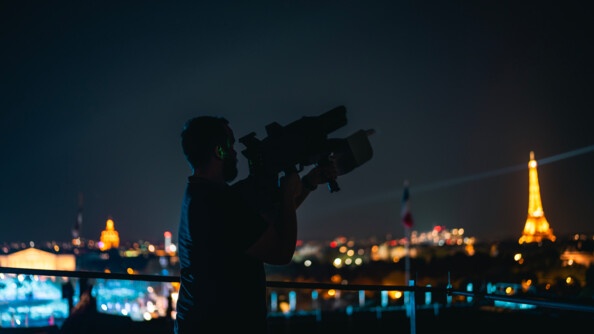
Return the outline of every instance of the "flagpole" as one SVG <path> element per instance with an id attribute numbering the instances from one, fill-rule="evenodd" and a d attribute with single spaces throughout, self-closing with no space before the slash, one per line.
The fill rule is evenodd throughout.
<path id="1" fill-rule="evenodd" d="M 404 179 L 403 186 L 403 195 L 401 205 L 401 221 L 403 225 L 405 238 L 405 285 L 409 285 L 410 275 L 410 252 L 411 234 L 411 230 L 413 223 L 413 219 L 410 205 L 409 186 L 409 181 Z"/>
<path id="2" fill-rule="evenodd" d="M 409 287 L 410 283 L 410 253 L 409 255 L 410 249 L 410 228 L 406 225 L 404 226 L 405 240 L 406 238 L 405 245 L 405 280 L 404 285 Z M 411 318 L 411 305 L 410 296 L 411 294 L 409 290 L 406 290 L 404 293 L 405 298 L 404 299 L 405 308 L 407 317 Z"/>
<path id="3" fill-rule="evenodd" d="M 410 256 L 411 230 L 413 223 L 413 219 L 410 206 L 409 189 L 409 184 L 408 180 L 405 180 L 403 186 L 403 195 L 401 205 L 401 221 L 404 227 L 405 241 L 405 286 L 411 286 L 410 275 Z M 415 311 L 413 308 L 415 304 L 411 297 L 411 291 L 407 290 L 404 293 L 404 300 L 407 318 L 409 316 L 411 323 L 411 333 L 414 334 L 416 330 L 415 327 Z M 412 295 L 414 299 L 414 293 Z"/>
<path id="4" fill-rule="evenodd" d="M 408 226 L 404 226 L 404 231 L 406 240 L 405 249 L 405 285 L 409 285 L 410 275 L 410 254 L 409 256 L 410 249 L 410 244 L 411 230 Z"/>

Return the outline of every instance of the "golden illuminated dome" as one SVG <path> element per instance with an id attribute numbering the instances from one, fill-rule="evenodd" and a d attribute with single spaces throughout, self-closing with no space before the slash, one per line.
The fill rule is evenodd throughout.
<path id="1" fill-rule="evenodd" d="M 109 218 L 106 222 L 106 229 L 101 232 L 100 243 L 100 249 L 103 251 L 113 248 L 118 248 L 120 240 L 119 239 L 119 233 L 115 230 L 114 223 L 113 219 Z"/>

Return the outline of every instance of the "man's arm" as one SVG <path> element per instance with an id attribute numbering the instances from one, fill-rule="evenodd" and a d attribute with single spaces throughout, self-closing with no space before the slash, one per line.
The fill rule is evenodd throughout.
<path id="1" fill-rule="evenodd" d="M 279 265 L 289 263 L 291 260 L 295 251 L 297 236 L 297 231 L 296 198 L 301 192 L 301 185 L 298 173 L 292 173 L 281 178 L 279 210 L 275 213 L 262 215 L 269 222 L 268 227 L 259 239 L 247 251 L 247 253 L 262 260 L 266 263 Z"/>
<path id="2" fill-rule="evenodd" d="M 258 241 L 251 246 L 248 250 L 248 254 L 256 257 L 269 264 L 286 264 L 291 261 L 295 251 L 297 239 L 297 219 L 296 210 L 310 193 L 320 184 L 326 183 L 330 180 L 336 178 L 337 172 L 334 164 L 329 164 L 322 166 L 316 166 L 302 178 L 300 179 L 297 172 L 286 175 L 281 179 L 280 194 L 280 204 L 279 211 L 270 215 L 263 215 L 269 223 L 268 227 Z"/>

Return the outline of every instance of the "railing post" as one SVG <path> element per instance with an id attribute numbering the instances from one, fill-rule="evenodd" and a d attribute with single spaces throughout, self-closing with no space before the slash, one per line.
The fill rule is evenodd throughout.
<path id="1" fill-rule="evenodd" d="M 365 305 L 365 290 L 359 290 L 359 295 L 358 293 L 359 299 L 359 307 L 364 307 Z"/>
<path id="2" fill-rule="evenodd" d="M 289 294 L 289 299 L 290 311 L 292 312 L 296 311 L 296 292 L 294 291 L 290 291 Z"/>
<path id="3" fill-rule="evenodd" d="M 432 301 L 432 297 L 431 290 L 430 292 L 429 290 L 425 292 L 425 303 L 426 305 L 430 305 Z M 431 286 L 431 284 L 428 284 L 427 287 L 430 288 Z"/>
<path id="4" fill-rule="evenodd" d="M 278 297 L 276 291 L 272 291 L 270 295 L 270 304 L 271 312 L 277 312 L 278 308 Z"/>
<path id="5" fill-rule="evenodd" d="M 468 283 L 467 286 L 467 291 L 469 292 L 473 292 L 473 283 Z M 473 297 L 472 296 L 468 296 L 467 299 L 467 301 L 470 305 L 473 301 Z"/>
<path id="6" fill-rule="evenodd" d="M 410 323 L 410 333 L 412 334 L 416 334 L 416 312 L 415 291 L 417 289 L 411 289 L 410 292 L 407 309 L 408 315 L 409 313 Z M 409 286 L 414 287 L 415 285 L 415 281 L 413 280 L 409 280 Z"/>
<path id="7" fill-rule="evenodd" d="M 318 299 L 319 293 L 317 290 L 313 290 L 311 294 L 312 302 L 312 307 L 316 315 L 316 321 L 319 322 L 321 321 L 321 307 Z"/>
<path id="8" fill-rule="evenodd" d="M 446 302 L 447 306 L 450 306 L 452 303 L 453 298 L 451 292 L 450 294 L 452 287 L 453 287 L 451 283 L 450 272 L 448 272 L 448 283 L 446 287 L 447 293 Z"/>

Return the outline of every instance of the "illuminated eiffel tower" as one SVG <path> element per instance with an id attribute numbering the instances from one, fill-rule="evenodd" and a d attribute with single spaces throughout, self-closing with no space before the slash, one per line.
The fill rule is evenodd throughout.
<path id="1" fill-rule="evenodd" d="M 539 243 L 546 239 L 554 242 L 556 238 L 553 233 L 546 218 L 545 218 L 540 195 L 540 190 L 537 171 L 537 163 L 534 157 L 534 152 L 530 151 L 530 160 L 528 164 L 529 170 L 529 194 L 528 215 L 522 235 L 519 240 L 519 244 L 537 242 Z"/>

